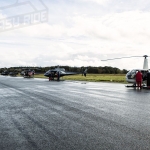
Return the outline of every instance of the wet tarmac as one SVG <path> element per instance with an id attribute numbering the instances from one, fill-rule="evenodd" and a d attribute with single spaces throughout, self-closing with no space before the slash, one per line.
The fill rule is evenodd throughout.
<path id="1" fill-rule="evenodd" d="M 150 90 L 141 90 L 130 88 L 126 88 L 124 84 L 108 83 L 102 83 L 63 81 L 57 82 L 44 79 L 25 79 L 21 77 L 8 77 L 0 76 L 0 150 L 150 150 Z"/>

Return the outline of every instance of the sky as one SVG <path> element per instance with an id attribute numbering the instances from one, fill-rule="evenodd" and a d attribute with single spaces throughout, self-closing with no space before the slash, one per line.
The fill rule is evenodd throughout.
<path id="1" fill-rule="evenodd" d="M 149 55 L 150 51 L 150 0 L 6 0 L 8 1 L 2 0 L 0 2 L 0 68 L 7 67 L 30 66 L 40 66 L 42 67 L 62 65 L 81 67 L 82 66 L 110 66 L 128 70 L 136 68 L 142 68 L 144 59 L 142 55 Z M 129 56 L 142 56 L 137 58 L 130 58 L 105 61 L 100 60 L 122 57 L 127 57 Z"/>

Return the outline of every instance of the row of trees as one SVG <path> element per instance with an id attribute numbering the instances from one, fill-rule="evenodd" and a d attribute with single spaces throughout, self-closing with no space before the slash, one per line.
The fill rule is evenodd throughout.
<path id="1" fill-rule="evenodd" d="M 92 66 L 86 67 L 82 66 L 83 67 L 76 67 L 64 66 L 60 66 L 58 67 L 63 68 L 67 71 L 74 72 L 82 72 L 87 68 L 88 68 L 88 71 L 86 72 L 93 74 L 91 73 L 96 74 L 126 74 L 128 71 L 125 69 L 122 70 L 118 68 L 109 66 L 101 67 L 102 66 L 98 67 L 94 67 Z M 59 66 L 43 67 L 32 67 L 28 66 L 24 67 L 20 66 L 21 67 L 16 67 L 4 68 L 0 68 L 0 73 L 5 72 L 3 71 L 13 72 L 17 72 L 19 73 L 24 70 L 27 69 L 35 70 L 36 73 L 44 73 L 49 70 L 52 69 L 56 68 Z"/>

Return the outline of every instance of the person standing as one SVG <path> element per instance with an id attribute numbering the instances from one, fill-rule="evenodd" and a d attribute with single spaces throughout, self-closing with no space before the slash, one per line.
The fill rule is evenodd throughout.
<path id="1" fill-rule="evenodd" d="M 60 72 L 58 70 L 57 75 L 57 81 L 61 80 L 60 79 Z"/>
<path id="2" fill-rule="evenodd" d="M 139 70 L 136 74 L 136 81 L 137 87 L 141 89 L 142 79 L 142 74 Z"/>

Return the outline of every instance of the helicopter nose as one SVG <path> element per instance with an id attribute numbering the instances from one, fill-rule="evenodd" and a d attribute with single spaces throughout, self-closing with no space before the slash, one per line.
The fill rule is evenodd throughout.
<path id="1" fill-rule="evenodd" d="M 50 72 L 46 72 L 44 75 L 44 76 L 49 77 L 51 77 L 51 73 Z"/>
<path id="2" fill-rule="evenodd" d="M 45 72 L 44 76 L 48 76 L 50 74 L 46 73 Z"/>

